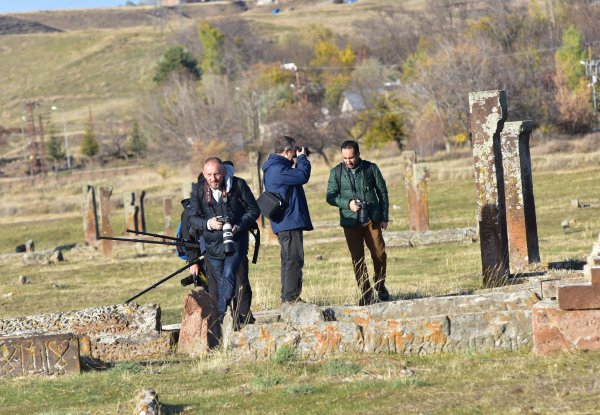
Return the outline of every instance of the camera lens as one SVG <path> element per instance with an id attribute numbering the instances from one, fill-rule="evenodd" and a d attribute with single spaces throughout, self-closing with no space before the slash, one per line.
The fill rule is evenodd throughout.
<path id="1" fill-rule="evenodd" d="M 223 225 L 223 235 L 224 253 L 227 257 L 233 255 L 235 251 L 233 237 L 232 227 L 231 223 L 227 221 Z"/>

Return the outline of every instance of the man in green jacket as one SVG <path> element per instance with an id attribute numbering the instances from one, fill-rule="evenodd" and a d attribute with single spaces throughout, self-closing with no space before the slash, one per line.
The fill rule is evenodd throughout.
<path id="1" fill-rule="evenodd" d="M 364 244 L 369 249 L 374 266 L 374 289 L 377 293 L 380 301 L 389 301 L 389 293 L 385 286 L 387 256 L 382 231 L 387 229 L 389 205 L 386 183 L 377 165 L 366 160 L 360 158 L 359 146 L 357 142 L 349 140 L 341 144 L 341 151 L 343 162 L 331 170 L 328 182 L 326 199 L 329 204 L 338 207 L 340 211 L 340 224 L 343 228 L 346 240 L 354 266 L 355 277 L 362 294 L 358 305 L 367 305 L 374 302 L 374 292 L 369 281 L 368 272 L 365 261 Z"/>

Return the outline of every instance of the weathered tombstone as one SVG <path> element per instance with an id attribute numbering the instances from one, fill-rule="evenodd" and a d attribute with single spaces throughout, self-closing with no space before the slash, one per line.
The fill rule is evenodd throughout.
<path id="1" fill-rule="evenodd" d="M 409 226 L 411 230 L 425 231 L 429 230 L 429 216 L 427 192 L 427 183 L 430 176 L 428 168 L 422 165 L 416 164 L 416 154 L 412 151 L 406 151 L 402 154 L 408 203 L 409 217 Z"/>
<path id="2" fill-rule="evenodd" d="M 210 349 L 218 344 L 218 337 L 220 336 L 218 320 L 218 313 L 216 305 L 213 298 L 204 290 L 200 288 L 197 288 L 185 297 L 183 315 L 177 348 L 177 352 L 187 354 L 193 356 L 206 354 Z"/>
<path id="3" fill-rule="evenodd" d="M 137 396 L 137 402 L 135 412 L 136 415 L 158 415 L 160 412 L 160 407 L 157 393 L 152 389 L 148 388 L 144 388 Z"/>
<path id="4" fill-rule="evenodd" d="M 506 93 L 501 90 L 473 92 L 469 94 L 469 100 L 476 186 L 477 194 L 477 218 L 479 226 L 483 281 L 485 286 L 494 286 L 501 285 L 509 275 L 507 232 L 504 199 L 505 201 L 502 159 L 500 144 L 500 133 L 507 116 Z"/>
<path id="5" fill-rule="evenodd" d="M 39 335 L 23 337 L 0 337 L 0 378 L 6 378 L 30 375 L 51 375 L 80 372 L 79 349 L 78 337 L 72 334 L 57 334 L 53 335 Z"/>
<path id="6" fill-rule="evenodd" d="M 84 194 L 83 213 L 83 218 L 84 240 L 88 246 L 95 246 L 97 242 L 96 235 L 95 210 L 95 197 L 93 188 L 90 184 L 83 187 Z"/>
<path id="7" fill-rule="evenodd" d="M 174 236 L 174 233 L 172 223 L 172 198 L 166 197 L 163 200 L 164 224 L 164 228 L 163 233 L 167 236 Z"/>
<path id="8" fill-rule="evenodd" d="M 533 121 L 518 121 L 514 122 L 506 122 L 501 133 L 502 162 L 503 166 L 507 226 L 510 267 L 512 271 L 517 272 L 526 268 L 528 264 L 540 262 L 532 176 L 531 160 L 529 146 L 530 135 L 533 127 Z"/>
<path id="9" fill-rule="evenodd" d="M 140 216 L 140 205 L 135 192 L 125 193 L 124 199 L 125 215 L 125 219 L 126 229 L 138 231 L 142 231 L 142 222 Z M 137 252 L 144 252 L 144 243 L 136 243 L 135 245 Z M 140 236 L 136 234 L 136 238 L 140 239 Z"/>
<path id="10" fill-rule="evenodd" d="M 30 239 L 28 240 L 27 240 L 25 245 L 26 247 L 26 252 L 34 252 L 35 248 L 34 241 Z"/>
<path id="11" fill-rule="evenodd" d="M 101 230 L 101 236 L 108 237 L 112 237 L 113 233 L 110 221 L 110 213 L 111 209 L 110 204 L 110 197 L 112 194 L 112 186 L 99 186 L 100 202 Z M 102 248 L 104 256 L 110 256 L 112 252 L 112 241 L 110 240 L 102 239 Z"/>

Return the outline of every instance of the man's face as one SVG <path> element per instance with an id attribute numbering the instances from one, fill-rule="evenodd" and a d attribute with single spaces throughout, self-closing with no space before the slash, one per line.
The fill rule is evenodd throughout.
<path id="1" fill-rule="evenodd" d="M 216 162 L 212 162 L 205 163 L 203 170 L 203 174 L 207 182 L 212 189 L 217 189 L 221 187 L 224 175 L 223 173 L 224 171 L 223 167 Z"/>
<path id="2" fill-rule="evenodd" d="M 285 150 L 283 156 L 289 160 L 292 161 L 297 155 L 297 153 L 295 145 L 290 149 L 289 150 Z"/>
<path id="3" fill-rule="evenodd" d="M 352 169 L 356 167 L 358 163 L 360 153 L 355 153 L 354 149 L 352 148 L 345 148 L 341 150 L 342 157 L 346 167 Z"/>

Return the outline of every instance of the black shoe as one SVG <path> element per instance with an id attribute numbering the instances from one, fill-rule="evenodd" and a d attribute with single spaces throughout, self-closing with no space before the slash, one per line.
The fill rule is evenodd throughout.
<path id="1" fill-rule="evenodd" d="M 291 304 L 300 303 L 306 303 L 306 301 L 299 297 L 298 297 L 290 299 L 284 300 L 283 299 L 282 303 L 287 303 Z"/>
<path id="2" fill-rule="evenodd" d="M 358 306 L 365 306 L 370 305 L 374 303 L 374 299 L 372 294 L 369 291 L 369 294 L 364 294 L 359 300 Z"/>
<path id="3" fill-rule="evenodd" d="M 383 284 L 378 290 L 378 297 L 380 301 L 386 302 L 390 300 L 390 296 L 388 291 L 386 287 Z"/>

